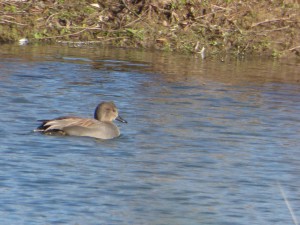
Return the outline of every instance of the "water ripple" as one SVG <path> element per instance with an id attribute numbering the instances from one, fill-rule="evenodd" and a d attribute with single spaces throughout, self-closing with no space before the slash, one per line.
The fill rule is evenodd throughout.
<path id="1" fill-rule="evenodd" d="M 194 59 L 150 53 L 137 53 L 133 51 L 116 49 L 103 50 L 99 52 L 88 49 L 51 48 L 39 47 L 41 51 L 30 51 L 29 45 L 27 51 L 20 53 L 18 49 L 2 49 L 9 52 L 0 64 L 1 77 L 0 90 L 1 98 L 0 123 L 1 156 L 0 161 L 0 186 L 1 194 L 0 221 L 4 224 L 200 224 L 291 224 L 291 218 L 276 183 L 281 183 L 296 214 L 300 217 L 298 181 L 300 155 L 299 151 L 299 85 L 288 78 L 280 82 L 284 74 L 292 73 L 289 65 L 281 65 L 281 71 L 273 71 L 274 81 L 264 73 L 274 67 L 267 61 L 256 66 L 255 62 L 219 64 L 209 61 L 200 63 Z M 37 120 L 66 115 L 92 116 L 95 107 L 101 100 L 114 100 L 120 109 L 120 113 L 129 123 L 119 124 L 122 134 L 118 139 L 105 141 L 81 137 L 62 137 L 44 136 L 31 131 L 38 126 Z M 266 77 L 260 77 L 259 71 Z"/>

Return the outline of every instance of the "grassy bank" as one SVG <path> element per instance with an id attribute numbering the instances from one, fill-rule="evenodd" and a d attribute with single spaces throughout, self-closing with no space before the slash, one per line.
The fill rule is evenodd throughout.
<path id="1" fill-rule="evenodd" d="M 17 1 L 1 0 L 0 5 L 0 42 L 13 42 L 26 37 L 32 42 L 57 42 L 71 44 L 85 44 L 108 45 L 127 47 L 150 48 L 199 54 L 204 46 L 206 55 L 217 55 L 232 54 L 236 56 L 253 54 L 277 57 L 300 57 L 300 11 L 299 0 L 261 0 L 248 1 L 228 0 L 224 1 L 214 0 L 209 1 L 193 0 L 117 0 L 111 1 L 107 0 L 97 1 L 87 0 L 83 1 L 59 0 L 37 1 Z"/>

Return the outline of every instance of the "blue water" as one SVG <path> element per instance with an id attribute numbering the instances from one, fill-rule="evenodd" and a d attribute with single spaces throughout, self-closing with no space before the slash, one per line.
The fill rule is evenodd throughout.
<path id="1" fill-rule="evenodd" d="M 287 63 L 264 60 L 228 61 L 224 63 L 208 59 L 204 61 L 187 56 L 178 56 L 156 52 L 144 52 L 122 49 L 72 48 L 60 46 L 0 46 L 1 53 L 0 72 L 0 224 L 83 224 L 87 225 L 106 224 L 166 225 L 221 224 L 235 225 L 244 224 L 294 224 L 293 220 L 279 187 L 283 189 L 295 215 L 300 221 L 300 125 L 300 82 L 300 65 L 295 62 Z M 83 137 L 59 137 L 42 135 L 33 131 L 39 124 L 36 120 L 68 115 L 91 117 L 98 102 L 111 99 L 118 106 L 120 115 L 130 123 L 126 124 L 115 123 L 120 127 L 122 135 L 118 138 L 106 141 Z"/>

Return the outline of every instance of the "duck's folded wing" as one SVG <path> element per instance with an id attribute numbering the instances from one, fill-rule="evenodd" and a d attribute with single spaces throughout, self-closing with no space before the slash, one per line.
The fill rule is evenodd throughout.
<path id="1" fill-rule="evenodd" d="M 72 126 L 87 127 L 93 126 L 95 122 L 98 122 L 93 119 L 89 119 L 73 117 L 69 117 L 71 118 L 63 118 L 52 120 L 49 121 L 44 124 L 44 127 L 48 127 L 44 130 L 46 131 L 55 130 L 64 130 L 64 128 Z"/>

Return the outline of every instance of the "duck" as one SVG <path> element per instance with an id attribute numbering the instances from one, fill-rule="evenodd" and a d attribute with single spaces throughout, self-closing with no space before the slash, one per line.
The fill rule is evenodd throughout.
<path id="1" fill-rule="evenodd" d="M 116 137 L 120 136 L 120 130 L 112 121 L 116 120 L 123 123 L 128 123 L 118 114 L 118 110 L 114 102 L 100 102 L 97 106 L 94 112 L 94 118 L 84 118 L 73 116 L 65 116 L 52 119 L 48 120 L 39 120 L 41 124 L 35 131 L 45 134 L 52 135 L 82 136 L 95 138 L 102 139 L 112 139 Z"/>

